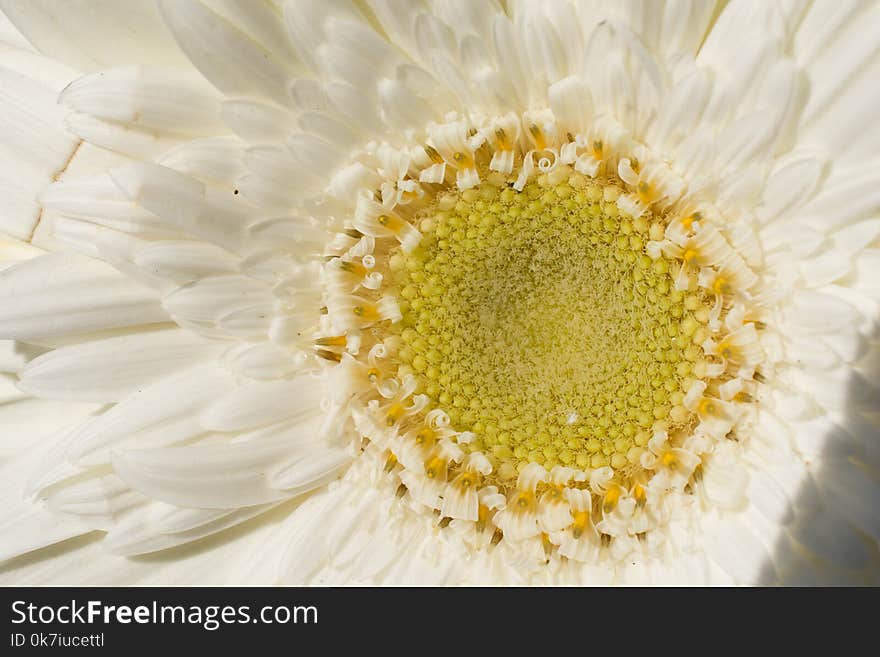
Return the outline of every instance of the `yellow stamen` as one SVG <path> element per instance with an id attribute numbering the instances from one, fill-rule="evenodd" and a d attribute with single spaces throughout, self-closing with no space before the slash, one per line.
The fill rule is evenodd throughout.
<path id="1" fill-rule="evenodd" d="M 732 294 L 732 287 L 730 283 L 726 278 L 722 276 L 718 276 L 714 282 L 712 288 L 715 294 L 722 296 Z"/>
<path id="2" fill-rule="evenodd" d="M 573 514 L 572 532 L 572 536 L 576 539 L 580 538 L 584 531 L 588 527 L 590 520 L 590 515 L 589 511 L 585 511 L 578 511 Z"/>
<path id="3" fill-rule="evenodd" d="M 702 221 L 702 214 L 698 211 L 697 211 L 690 214 L 680 218 L 680 222 L 684 227 L 686 229 L 690 229 L 694 222 Z"/>
<path id="4" fill-rule="evenodd" d="M 647 494 L 645 488 L 640 484 L 636 484 L 633 489 L 633 495 L 638 507 L 645 507 L 647 500 Z"/>
<path id="5" fill-rule="evenodd" d="M 538 125 L 534 123 L 530 124 L 528 129 L 534 140 L 536 149 L 538 150 L 542 150 L 546 149 L 547 145 L 546 137 L 544 133 Z"/>
<path id="6" fill-rule="evenodd" d="M 497 150 L 512 150 L 511 145 L 506 133 L 501 127 L 495 128 L 495 133 L 497 145 Z"/>
<path id="7" fill-rule="evenodd" d="M 517 494 L 512 505 L 512 510 L 519 512 L 526 512 L 535 508 L 535 500 L 534 493 L 529 490 L 520 490 Z"/>
<path id="8" fill-rule="evenodd" d="M 694 249 L 686 249 L 683 254 L 682 258 L 685 264 L 690 265 L 694 265 L 699 263 L 699 253 Z"/>
<path id="9" fill-rule="evenodd" d="M 611 484 L 606 491 L 603 501 L 603 510 L 605 513 L 609 513 L 614 510 L 620 498 L 622 490 L 621 487 L 616 484 Z"/>
<path id="10" fill-rule="evenodd" d="M 484 505 L 480 504 L 478 507 L 478 517 L 476 525 L 478 531 L 481 532 L 485 529 L 489 521 L 490 517 L 490 509 Z"/>
<path id="11" fill-rule="evenodd" d="M 395 403 L 390 406 L 386 414 L 386 423 L 388 426 L 392 426 L 401 418 L 405 411 L 402 405 L 398 403 Z"/>
<path id="12" fill-rule="evenodd" d="M 438 455 L 436 455 L 428 459 L 425 463 L 425 475 L 430 479 L 445 479 L 448 466 L 447 460 Z"/>
<path id="13" fill-rule="evenodd" d="M 362 278 L 368 274 L 368 270 L 360 263 L 339 259 L 337 262 L 337 266 L 342 270 Z"/>
<path id="14" fill-rule="evenodd" d="M 453 160 L 458 168 L 465 169 L 474 167 L 473 161 L 469 154 L 462 151 L 458 151 L 453 154 Z"/>
<path id="15" fill-rule="evenodd" d="M 678 459 L 674 452 L 670 450 L 664 453 L 661 457 L 661 462 L 664 466 L 668 468 L 672 468 L 676 467 L 678 463 Z"/>
<path id="16" fill-rule="evenodd" d="M 475 472 L 464 472 L 457 476 L 453 483 L 454 487 L 455 486 L 463 491 L 477 486 L 479 482 L 479 474 Z"/>
<path id="17" fill-rule="evenodd" d="M 354 315 L 368 321 L 377 321 L 381 318 L 377 308 L 373 305 L 360 304 L 353 307 L 352 311 Z"/>
<path id="18" fill-rule="evenodd" d="M 347 342 L 347 337 L 344 335 L 337 336 L 328 336 L 319 338 L 315 340 L 315 344 L 319 346 L 333 346 L 342 347 L 346 346 Z"/>
<path id="19" fill-rule="evenodd" d="M 342 357 L 341 354 L 329 350 L 323 349 L 316 350 L 316 355 L 326 360 L 338 363 L 341 362 Z"/>
<path id="20" fill-rule="evenodd" d="M 424 145 L 423 148 L 425 152 L 431 161 L 435 164 L 442 164 L 444 161 L 441 155 L 436 149 L 429 145 Z"/>

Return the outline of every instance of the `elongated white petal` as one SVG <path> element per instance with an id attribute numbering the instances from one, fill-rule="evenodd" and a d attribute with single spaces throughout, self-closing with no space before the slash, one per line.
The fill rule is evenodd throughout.
<path id="1" fill-rule="evenodd" d="M 244 210 L 229 206 L 236 203 L 224 203 L 201 183 L 195 179 L 159 165 L 142 163 L 133 163 L 110 171 L 113 181 L 128 199 L 184 230 L 221 246 L 235 249 L 240 247 L 244 221 Z"/>
<path id="2" fill-rule="evenodd" d="M 219 118 L 219 94 L 193 71 L 170 68 L 162 69 L 138 67 L 106 69 L 80 78 L 66 87 L 59 98 L 59 102 L 75 110 L 105 120 L 132 125 L 161 132 L 198 136 L 215 133 L 221 126 Z"/>
<path id="3" fill-rule="evenodd" d="M 277 501 L 290 495 L 272 486 L 267 478 L 267 468 L 292 452 L 287 440 L 267 439 L 244 443 L 183 447 L 170 447 L 147 450 L 128 450 L 116 453 L 113 459 L 114 468 L 121 478 L 134 488 L 151 497 L 172 504 L 210 509 L 237 508 Z M 311 473 L 303 479 L 304 485 L 324 483 L 322 478 L 314 479 Z M 321 450 L 316 444 L 310 449 Z"/>
<path id="4" fill-rule="evenodd" d="M 207 429 L 198 421 L 198 413 L 220 395 L 233 388 L 234 380 L 230 372 L 215 364 L 211 363 L 185 370 L 135 392 L 92 421 L 75 429 L 67 439 L 66 454 L 69 459 L 85 465 L 108 462 L 111 450 L 129 447 L 144 448 L 173 444 L 204 434 Z"/>
<path id="5" fill-rule="evenodd" d="M 190 366 L 217 354 L 220 347 L 196 335 L 180 330 L 166 330 L 109 338 L 56 349 L 33 360 L 22 370 L 20 386 L 23 390 L 42 397 L 95 402 L 114 402 L 184 367 Z"/>
<path id="6" fill-rule="evenodd" d="M 179 145 L 166 152 L 158 159 L 157 163 L 174 170 L 194 177 L 208 183 L 221 186 L 228 195 L 236 195 L 235 180 L 246 171 L 243 163 L 244 145 L 239 139 L 229 136 L 217 137 L 192 140 Z"/>
<path id="7" fill-rule="evenodd" d="M 0 7 L 22 33 L 40 52 L 64 62 L 77 69 L 85 71 L 103 67 L 142 63 L 148 61 L 160 65 L 184 66 L 189 65 L 168 34 L 153 4 L 126 0 L 96 0 L 81 6 L 74 4 L 59 4 L 50 0 L 3 0 Z"/>
<path id="8" fill-rule="evenodd" d="M 4 196 L 4 206 L 0 216 L 0 231 L 23 240 L 30 240 L 40 216 L 40 208 L 35 199 L 43 187 L 64 170 L 78 145 L 78 139 L 67 132 L 64 126 L 64 111 L 55 104 L 54 99 L 58 91 L 55 75 L 46 75 L 24 62 L 11 57 L 9 52 L 0 52 L 0 132 L 3 136 L 3 143 L 0 149 L 0 188 Z M 27 56 L 39 61 L 37 54 Z"/>
<path id="9" fill-rule="evenodd" d="M 158 0 L 157 5 L 166 24 L 180 47 L 204 76 L 221 91 L 227 94 L 244 95 L 254 94 L 283 104 L 287 102 L 284 92 L 287 80 L 292 72 L 287 62 L 267 50 L 244 29 L 242 25 L 215 12 L 196 0 Z"/>
<path id="10" fill-rule="evenodd" d="M 242 386 L 222 397 L 208 407 L 200 417 L 206 428 L 221 431 L 238 431 L 274 423 L 282 420 L 314 417 L 323 414 L 320 405 L 323 393 L 319 382 L 308 376 L 301 376 L 288 380 L 254 383 Z"/>
<path id="11" fill-rule="evenodd" d="M 218 514 L 205 510 L 189 510 L 195 518 L 201 516 L 202 521 L 189 528 L 176 531 L 162 531 L 162 521 L 167 518 L 169 505 L 159 504 L 151 508 L 131 513 L 112 528 L 102 542 L 103 549 L 117 555 L 130 556 L 155 552 L 198 540 L 237 525 L 265 512 L 275 506 L 271 503 L 230 510 L 225 510 Z M 160 528 L 154 527 L 151 515 L 159 517 Z M 204 579 L 207 574 L 202 574 L 199 578 Z"/>
<path id="12" fill-rule="evenodd" d="M 168 316 L 151 290 L 129 279 L 102 262 L 68 253 L 46 255 L 14 266 L 0 273 L 0 330 L 4 336 L 21 339 L 77 334 L 167 321 Z"/>

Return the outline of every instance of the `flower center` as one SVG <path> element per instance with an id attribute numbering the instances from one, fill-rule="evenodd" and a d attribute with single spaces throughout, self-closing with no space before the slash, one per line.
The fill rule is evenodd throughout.
<path id="1" fill-rule="evenodd" d="M 749 246 L 748 234 L 722 231 L 718 210 L 703 198 L 686 194 L 684 184 L 666 163 L 613 127 L 599 123 L 588 135 L 571 135 L 545 111 L 518 118 L 513 114 L 473 125 L 464 120 L 429 127 L 430 144 L 398 150 L 380 147 L 372 156 L 381 185 L 361 190 L 353 217 L 337 236 L 326 270 L 326 327 L 315 343 L 316 353 L 336 371 L 340 408 L 348 408 L 372 464 L 414 508 L 431 510 L 473 544 L 485 547 L 504 540 L 588 561 L 605 539 L 639 535 L 668 520 L 664 499 L 681 494 L 699 475 L 702 459 L 736 427 L 761 377 L 758 312 L 752 292 L 760 280 L 734 243 Z"/>
<path id="2" fill-rule="evenodd" d="M 455 428 L 476 434 L 468 450 L 487 450 L 499 461 L 498 477 L 513 476 L 531 462 L 552 466 L 636 468 L 655 421 L 667 419 L 667 430 L 683 429 L 692 417 L 681 405 L 702 352 L 696 343 L 705 339 L 711 300 L 674 289 L 670 260 L 661 255 L 655 261 L 645 254 L 645 245 L 659 219 L 649 215 L 635 219 L 622 217 L 616 203 L 622 188 L 613 181 L 592 181 L 576 172 L 563 177 L 542 175 L 519 192 L 487 182 L 463 192 L 448 192 L 415 218 L 424 235 L 417 249 L 393 259 L 403 321 L 395 325 L 402 340 L 400 376 L 413 372 L 433 405 L 447 411 Z"/>

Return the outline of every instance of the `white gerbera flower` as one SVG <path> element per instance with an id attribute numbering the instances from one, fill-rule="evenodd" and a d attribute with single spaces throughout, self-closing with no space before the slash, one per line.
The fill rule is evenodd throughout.
<path id="1" fill-rule="evenodd" d="M 875 3 L 645 2 L 489 1 L 173 0 L 75 3 L 0 0 L 7 17 L 0 58 L 0 257 L 0 352 L 3 442 L 0 550 L 6 582 L 566 584 L 653 583 L 861 583 L 877 581 L 880 502 L 876 380 L 880 213 L 877 40 L 880 6 Z"/>

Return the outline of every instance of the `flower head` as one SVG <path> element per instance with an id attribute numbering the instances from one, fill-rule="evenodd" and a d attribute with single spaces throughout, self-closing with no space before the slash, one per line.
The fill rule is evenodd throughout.
<path id="1" fill-rule="evenodd" d="M 117 555 L 133 582 L 143 564 L 125 558 L 154 552 L 163 564 L 226 564 L 221 574 L 234 582 L 569 584 L 871 581 L 878 573 L 877 405 L 868 368 L 876 355 L 878 208 L 871 51 L 854 46 L 880 15 L 871 5 L 649 2 L 604 8 L 585 2 L 228 2 L 160 0 L 109 10 L 97 26 L 74 21 L 65 40 L 32 3 L 3 3 L 24 47 L 0 50 L 0 73 L 10 82 L 3 167 L 23 164 L 27 190 L 3 223 L 0 328 L 11 403 L 0 410 L 13 426 L 4 558 L 98 531 L 101 539 L 75 549 L 63 544 L 29 565 L 10 561 L 13 576 L 104 551 Z M 91 30 L 135 29 L 135 47 L 93 38 Z"/>

